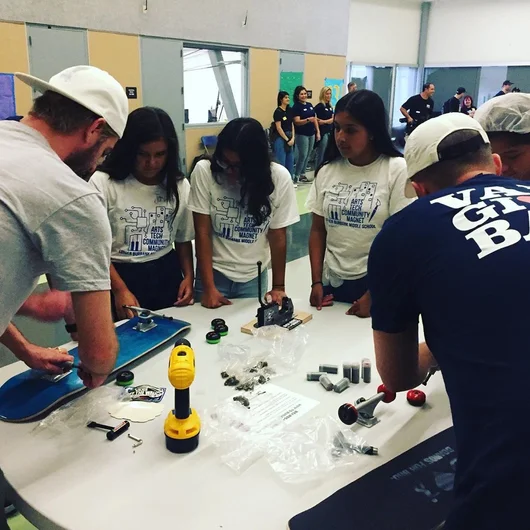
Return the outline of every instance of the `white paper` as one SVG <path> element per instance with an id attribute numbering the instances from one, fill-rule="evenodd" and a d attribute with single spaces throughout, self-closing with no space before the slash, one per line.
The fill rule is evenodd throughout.
<path id="1" fill-rule="evenodd" d="M 245 416 L 246 429 L 255 433 L 259 433 L 265 431 L 278 431 L 297 420 L 318 405 L 318 401 L 312 399 L 271 384 L 267 384 L 260 388 L 258 392 L 248 395 L 244 394 L 250 401 L 250 413 Z"/>
<path id="2" fill-rule="evenodd" d="M 161 415 L 164 408 L 163 403 L 133 402 L 120 402 L 122 403 L 113 404 L 108 411 L 110 415 L 116 419 L 122 419 L 137 423 L 142 423 L 153 420 L 155 418 Z"/>

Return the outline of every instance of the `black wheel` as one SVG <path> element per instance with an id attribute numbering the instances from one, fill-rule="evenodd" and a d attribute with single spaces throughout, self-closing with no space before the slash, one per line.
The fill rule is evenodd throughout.
<path id="1" fill-rule="evenodd" d="M 225 325 L 225 320 L 220 318 L 216 318 L 211 321 L 211 325 L 212 329 L 214 329 L 218 326 L 221 325 Z"/>
<path id="2" fill-rule="evenodd" d="M 352 425 L 357 422 L 358 416 L 358 412 L 354 405 L 347 403 L 341 406 L 338 411 L 339 418 L 344 424 L 348 425 Z"/>

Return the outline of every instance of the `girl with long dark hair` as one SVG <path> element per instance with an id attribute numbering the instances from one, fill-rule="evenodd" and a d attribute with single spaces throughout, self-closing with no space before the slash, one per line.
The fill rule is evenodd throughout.
<path id="1" fill-rule="evenodd" d="M 200 160 L 191 174 L 191 191 L 188 206 L 193 213 L 196 236 L 197 273 L 195 288 L 196 296 L 206 308 L 215 308 L 232 303 L 229 298 L 255 298 L 258 292 L 257 261 L 263 263 L 262 285 L 267 286 L 267 267 L 271 264 L 273 285 L 267 297 L 279 303 L 285 295 L 286 227 L 297 222 L 299 218 L 294 190 L 289 172 L 279 164 L 271 162 L 267 136 L 259 122 L 251 118 L 240 118 L 230 121 L 219 134 L 212 160 Z"/>
<path id="2" fill-rule="evenodd" d="M 129 116 L 123 137 L 90 181 L 105 197 L 113 238 L 110 273 L 112 294 L 114 299 L 115 315 L 118 319 L 132 317 L 132 311 L 124 309 L 124 305 L 138 306 L 156 310 L 174 305 L 181 306 L 193 303 L 193 285 L 194 279 L 191 241 L 194 237 L 192 217 L 186 206 L 190 187 L 180 168 L 178 139 L 172 120 L 164 110 L 144 106 L 132 112 Z"/>
<path id="3" fill-rule="evenodd" d="M 294 92 L 293 119 L 296 130 L 296 160 L 293 180 L 295 184 L 299 181 L 302 182 L 309 182 L 305 173 L 310 156 L 313 151 L 316 142 L 320 141 L 320 134 L 319 123 L 312 104 L 307 101 L 308 95 L 306 88 L 302 86 L 297 86 Z"/>
<path id="4" fill-rule="evenodd" d="M 273 136 L 273 149 L 276 160 L 287 169 L 292 177 L 294 170 L 294 154 L 295 134 L 292 116 L 292 110 L 289 105 L 290 99 L 288 92 L 284 91 L 279 91 L 277 98 L 277 108 L 273 114 L 273 121 L 274 125 Z"/>
<path id="5" fill-rule="evenodd" d="M 392 143 L 388 130 L 387 114 L 382 99 L 372 91 L 360 90 L 348 94 L 339 100 L 335 108 L 334 131 L 330 138 L 323 162 L 312 185 L 306 205 L 313 215 L 309 244 L 312 279 L 310 303 L 318 309 L 331 305 L 335 301 L 353 304 L 346 313 L 366 318 L 370 313 L 370 298 L 366 282 L 368 254 L 373 241 L 387 219 L 410 203 L 407 174 L 405 161 Z"/>

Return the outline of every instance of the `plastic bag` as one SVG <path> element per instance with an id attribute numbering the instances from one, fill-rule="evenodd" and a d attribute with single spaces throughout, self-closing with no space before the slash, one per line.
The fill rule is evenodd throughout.
<path id="1" fill-rule="evenodd" d="M 238 474 L 242 473 L 258 460 L 263 457 L 284 482 L 300 483 L 320 479 L 322 475 L 354 464 L 357 458 L 363 454 L 376 454 L 375 450 L 366 444 L 365 440 L 330 417 L 315 417 L 283 427 L 273 423 L 263 428 L 253 421 L 252 396 L 250 409 L 235 401 L 224 401 L 211 410 L 203 412 L 203 436 L 216 446 L 222 462 Z"/>
<path id="2" fill-rule="evenodd" d="M 263 384 L 275 377 L 287 375 L 294 372 L 305 351 L 308 340 L 308 334 L 302 325 L 290 331 L 278 326 L 267 326 L 256 329 L 253 335 L 241 344 L 234 344 L 220 343 L 218 353 L 223 365 L 223 371 L 228 378 L 232 378 L 230 386 L 236 386 L 238 390 L 253 390 L 256 384 Z"/>
<path id="3" fill-rule="evenodd" d="M 50 414 L 36 425 L 32 431 L 33 434 L 37 435 L 46 433 L 50 435 L 61 434 L 76 429 L 85 428 L 87 423 L 94 421 L 105 423 L 109 421 L 109 415 L 108 410 L 110 406 L 124 399 L 128 399 L 122 388 L 115 386 L 102 386 L 88 392 L 82 396 L 64 405 Z"/>

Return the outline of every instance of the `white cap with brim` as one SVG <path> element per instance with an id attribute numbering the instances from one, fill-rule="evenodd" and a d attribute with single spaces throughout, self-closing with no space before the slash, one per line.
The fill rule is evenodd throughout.
<path id="1" fill-rule="evenodd" d="M 491 99 L 480 107 L 476 112 L 474 116 L 488 133 L 501 132 L 506 132 L 520 134 L 530 134 L 530 94 L 522 93 L 511 93 L 504 96 Z"/>
<path id="2" fill-rule="evenodd" d="M 490 143 L 487 134 L 476 120 L 462 113 L 455 113 L 446 114 L 429 120 L 415 129 L 407 140 L 404 153 L 408 171 L 408 177 L 412 178 L 421 171 L 441 161 L 455 158 L 465 153 L 465 149 L 469 146 L 469 151 L 476 150 L 478 146 Z M 462 149 L 451 149 L 451 152 L 440 152 L 439 147 L 440 143 L 452 133 L 466 130 L 476 131 L 478 141 L 472 142 L 467 146 L 461 145 Z"/>
<path id="3" fill-rule="evenodd" d="M 15 73 L 16 77 L 40 93 L 52 91 L 76 102 L 104 119 L 116 134 L 121 138 L 126 125 L 128 114 L 128 101 L 124 89 L 111 75 L 104 71 L 92 66 L 81 65 L 68 68 L 55 75 L 47 82 L 25 73 Z"/>

